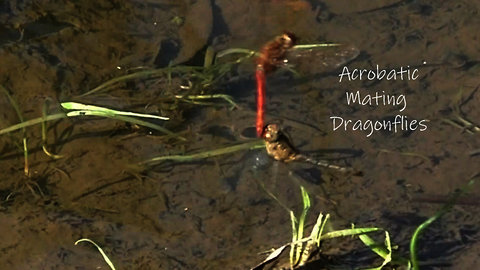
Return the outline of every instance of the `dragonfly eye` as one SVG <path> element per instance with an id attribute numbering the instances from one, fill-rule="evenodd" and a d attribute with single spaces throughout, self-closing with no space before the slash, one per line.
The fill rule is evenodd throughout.
<path id="1" fill-rule="evenodd" d="M 281 35 L 281 39 L 284 47 L 288 49 L 294 46 L 297 40 L 297 38 L 293 33 L 286 31 Z"/>
<path id="2" fill-rule="evenodd" d="M 279 132 L 279 126 L 276 124 L 267 124 L 269 125 L 265 126 L 263 134 L 263 138 L 268 142 L 274 142 L 278 140 Z"/>
<path id="3" fill-rule="evenodd" d="M 292 39 L 287 35 L 285 34 L 280 37 L 280 42 L 281 42 L 283 47 L 286 48 L 290 48 L 292 45 Z"/>

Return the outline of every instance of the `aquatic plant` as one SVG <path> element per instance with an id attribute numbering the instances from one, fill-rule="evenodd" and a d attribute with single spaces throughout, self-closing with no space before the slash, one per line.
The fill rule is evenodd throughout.
<path id="1" fill-rule="evenodd" d="M 90 116 L 97 116 L 114 119 L 139 125 L 151 128 L 152 129 L 160 131 L 172 136 L 176 136 L 180 139 L 185 140 L 185 139 L 157 124 L 137 119 L 140 118 L 150 118 L 155 119 L 168 120 L 167 118 L 159 116 L 146 114 L 141 114 L 132 112 L 120 111 L 98 106 L 83 104 L 75 102 L 62 102 L 61 107 L 69 112 L 63 113 L 58 113 L 49 115 L 45 114 L 41 117 L 25 121 L 20 123 L 0 130 L 0 135 L 8 133 L 31 126 L 55 120 L 66 118 Z"/>
<path id="2" fill-rule="evenodd" d="M 442 216 L 446 213 L 451 210 L 451 209 L 455 204 L 459 197 L 467 192 L 480 176 L 480 174 L 476 174 L 468 181 L 466 185 L 456 192 L 452 194 L 450 200 L 439 210 L 432 216 L 418 226 L 414 232 L 411 238 L 410 245 L 410 260 L 413 270 L 419 270 L 420 268 L 419 263 L 417 255 L 417 248 L 419 236 L 422 234 L 425 229 Z"/>
<path id="3" fill-rule="evenodd" d="M 260 139 L 253 140 L 243 143 L 232 145 L 211 150 L 202 151 L 197 153 L 181 155 L 171 155 L 154 157 L 152 158 L 138 163 L 139 166 L 151 166 L 161 164 L 162 162 L 169 161 L 180 163 L 185 162 L 191 162 L 197 160 L 204 159 L 216 156 L 233 153 L 238 151 L 245 150 L 249 150 L 263 148 L 265 147 L 264 141 Z"/>
<path id="4" fill-rule="evenodd" d="M 105 253 L 101 247 L 92 240 L 91 240 L 87 238 L 77 240 L 74 244 L 76 245 L 81 242 L 88 242 L 94 245 L 100 253 L 107 264 L 110 268 L 112 270 L 116 270 L 112 262 L 109 258 Z"/>
<path id="5" fill-rule="evenodd" d="M 480 127 L 471 121 L 467 119 L 464 113 L 462 112 L 461 107 L 465 102 L 465 101 L 470 99 L 474 93 L 478 90 L 478 85 L 468 96 L 466 99 L 463 98 L 464 89 L 462 88 L 458 91 L 457 95 L 453 98 L 451 108 L 450 107 L 452 116 L 448 118 L 441 119 L 442 122 L 449 124 L 460 129 L 464 132 L 471 134 L 478 133 L 480 132 Z"/>
<path id="6" fill-rule="evenodd" d="M 22 139 L 23 144 L 24 162 L 24 173 L 27 178 L 30 174 L 29 171 L 28 154 L 28 150 L 26 132 L 25 127 L 21 127 L 23 140 Z M 21 123 L 22 121 L 23 123 L 23 116 L 21 111 L 16 101 L 4 87 L 0 85 L 0 88 L 4 93 L 7 97 L 11 105 L 14 109 Z"/>
<path id="7" fill-rule="evenodd" d="M 323 233 L 326 224 L 331 216 L 328 214 L 324 215 L 320 212 L 308 238 L 304 237 L 303 233 L 305 229 L 305 221 L 311 205 L 309 196 L 305 188 L 301 186 L 301 191 L 303 206 L 300 216 L 298 219 L 292 210 L 289 210 L 291 220 L 292 232 L 292 241 L 272 251 L 263 262 L 252 268 L 252 270 L 261 269 L 267 264 L 277 259 L 287 247 L 290 247 L 289 262 L 289 267 L 292 269 L 303 266 L 308 263 L 314 250 L 320 248 L 320 244 L 322 240 L 330 239 L 349 236 L 358 236 L 360 240 L 374 252 L 383 258 L 384 262 L 378 267 L 370 269 L 382 269 L 384 266 L 392 261 L 392 250 L 389 233 L 385 230 L 385 245 L 378 244 L 365 234 L 383 230 L 376 227 L 356 228 L 352 225 L 351 229 L 336 230 L 331 232 Z M 277 202 L 278 198 L 274 197 Z"/>

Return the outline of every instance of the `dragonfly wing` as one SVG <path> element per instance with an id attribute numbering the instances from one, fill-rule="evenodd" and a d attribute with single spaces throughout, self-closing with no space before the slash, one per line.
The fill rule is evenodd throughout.
<path id="1" fill-rule="evenodd" d="M 355 47 L 350 45 L 340 45 L 342 46 L 325 48 L 325 53 L 320 54 L 319 61 L 321 65 L 327 69 L 331 68 L 336 69 L 351 61 L 356 58 L 359 54 L 359 50 Z"/>
<path id="2" fill-rule="evenodd" d="M 293 52 L 289 53 L 288 63 L 293 67 L 293 69 L 303 74 L 314 74 L 331 72 L 351 61 L 359 55 L 360 51 L 353 45 L 341 45 L 337 46 L 322 47 L 310 49 L 298 49 Z"/>

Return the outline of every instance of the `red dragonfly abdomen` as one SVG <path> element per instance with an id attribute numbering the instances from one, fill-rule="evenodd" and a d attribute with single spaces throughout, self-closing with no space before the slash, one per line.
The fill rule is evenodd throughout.
<path id="1" fill-rule="evenodd" d="M 266 86 L 265 70 L 259 65 L 256 70 L 257 95 L 257 104 L 256 125 L 256 129 L 257 137 L 261 137 L 263 131 L 264 125 L 265 104 L 266 92 L 265 88 Z"/>
<path id="2" fill-rule="evenodd" d="M 257 137 L 261 137 L 264 126 L 264 122 L 266 91 L 266 74 L 270 73 L 276 69 L 283 62 L 288 49 L 289 49 L 296 43 L 296 37 L 291 33 L 286 32 L 282 35 L 277 37 L 272 41 L 268 42 L 261 50 L 260 56 L 257 60 L 256 76 L 257 88 L 257 104 L 256 127 Z"/>
<path id="3" fill-rule="evenodd" d="M 292 33 L 286 32 L 265 44 L 260 51 L 260 55 L 257 60 L 256 78 L 257 86 L 257 105 L 256 128 L 257 135 L 259 138 L 264 126 L 264 122 L 266 91 L 266 76 L 282 65 L 296 63 L 295 69 L 303 70 L 303 73 L 321 73 L 334 70 L 345 64 L 358 56 L 359 51 L 356 47 L 348 45 L 330 44 L 304 45 L 295 46 L 297 38 Z"/>

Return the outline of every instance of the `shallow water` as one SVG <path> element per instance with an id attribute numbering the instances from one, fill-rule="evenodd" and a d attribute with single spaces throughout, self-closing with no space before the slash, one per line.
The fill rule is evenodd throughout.
<path id="1" fill-rule="evenodd" d="M 0 5 L 0 60 L 0 84 L 7 88 L 19 105 L 25 119 L 40 117 L 44 99 L 52 98 L 51 113 L 58 102 L 71 100 L 146 113 L 171 113 L 172 120 L 166 126 L 188 138 L 187 142 L 167 141 L 158 134 L 113 120 L 84 118 L 51 122 L 48 139 L 51 151 L 63 155 L 62 159 L 52 160 L 41 150 L 41 130 L 39 126 L 28 127 L 31 179 L 24 177 L 20 133 L 2 136 L 0 230 L 2 235 L 0 265 L 2 269 L 108 269 L 97 250 L 85 243 L 73 244 L 79 238 L 90 238 L 103 247 L 118 269 L 249 269 L 265 259 L 263 252 L 291 241 L 290 215 L 277 201 L 299 213 L 302 206 L 299 186 L 304 186 L 311 196 L 312 204 L 307 224 L 311 226 L 319 212 L 331 214 L 331 229 L 375 226 L 389 231 L 398 255 L 408 257 L 408 244 L 415 228 L 439 210 L 452 192 L 463 187 L 478 170 L 480 141 L 474 128 L 453 126 L 444 120 L 458 120 L 456 114 L 478 125 L 480 50 L 478 46 L 479 5 L 468 1 L 355 1 L 254 1 L 199 0 L 195 1 L 102 1 L 21 3 L 6 1 Z M 375 69 L 376 65 L 387 69 L 418 68 L 418 80 L 338 81 L 342 69 L 296 77 L 283 69 L 268 78 L 267 121 L 281 123 L 301 151 L 327 159 L 332 163 L 361 170 L 364 176 L 353 176 L 304 164 L 274 162 L 261 156 L 261 150 L 245 151 L 195 162 L 154 167 L 140 173 L 128 171 L 128 165 L 160 155 L 179 154 L 211 149 L 246 141 L 246 129 L 254 127 L 255 89 L 252 69 L 241 67 L 214 86 L 215 92 L 233 95 L 240 108 L 196 106 L 180 114 L 172 113 L 178 104 L 150 104 L 160 96 L 179 91 L 179 79 L 138 80 L 120 85 L 103 95 L 81 99 L 76 96 L 137 67 L 159 67 L 178 63 L 200 64 L 204 47 L 211 46 L 217 51 L 229 48 L 257 49 L 285 29 L 300 36 L 300 43 L 332 42 L 356 45 L 361 54 L 346 66 L 350 69 Z M 458 204 L 423 233 L 419 245 L 419 259 L 425 262 L 423 269 L 469 269 L 479 265 L 478 204 Z M 374 267 L 382 262 L 357 239 L 326 241 L 322 249 L 325 259 L 340 269 Z M 394 120 L 396 115 L 429 120 L 426 131 L 373 132 L 333 130 L 331 115 L 354 120 Z M 346 104 L 345 91 L 363 92 L 406 96 L 406 108 Z M 0 129 L 19 122 L 8 100 L 2 98 Z M 476 198 L 480 193 L 478 184 L 471 187 L 467 197 Z M 276 201 L 265 190 L 276 196 Z"/>

